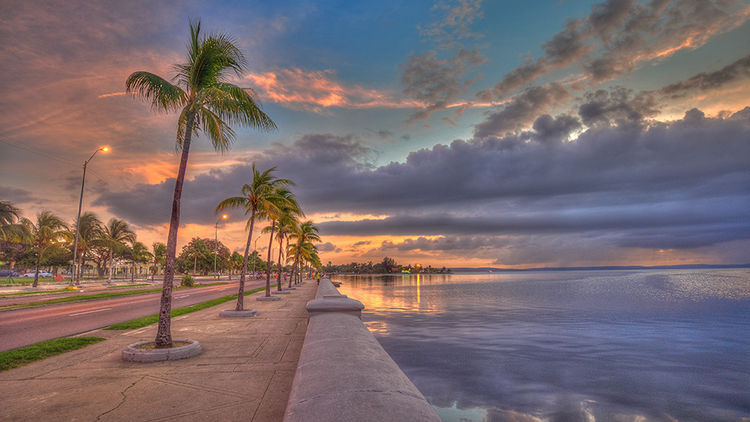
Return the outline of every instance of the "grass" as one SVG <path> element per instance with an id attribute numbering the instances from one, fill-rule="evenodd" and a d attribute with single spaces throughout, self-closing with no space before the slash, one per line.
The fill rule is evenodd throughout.
<path id="1" fill-rule="evenodd" d="M 233 300 L 237 299 L 237 294 L 229 296 L 226 296 L 200 303 L 184 307 L 173 309 L 170 316 L 174 317 L 186 314 L 214 306 Z M 158 314 L 153 314 L 147 316 L 115 324 L 105 328 L 108 330 L 117 330 L 138 329 L 158 322 Z M 244 292 L 245 296 L 265 290 L 265 286 Z M 270 287 L 275 287 L 275 284 Z"/>
<path id="2" fill-rule="evenodd" d="M 132 295 L 160 292 L 163 288 L 158 288 L 111 292 L 72 296 L 45 300 L 20 304 L 15 304 L 0 306 L 0 311 L 19 309 L 63 303 L 81 301 L 93 300 Z M 0 295 L 0 297 L 28 294 L 34 294 L 67 291 L 70 290 L 62 290 L 58 291 L 50 291 L 28 292 L 15 293 Z M 216 282 L 218 283 L 198 284 L 191 288 L 196 288 L 224 284 L 229 284 L 225 282 Z M 136 285 L 112 286 L 107 288 L 121 288 L 139 286 L 137 283 Z M 184 289 L 188 287 L 176 287 L 176 289 Z"/>
<path id="3" fill-rule="evenodd" d="M 138 283 L 140 284 L 121 285 L 116 286 L 112 286 L 106 287 L 109 289 L 118 289 L 123 288 L 134 287 L 149 286 L 152 284 L 146 283 Z"/>
<path id="4" fill-rule="evenodd" d="M 146 289 L 144 290 L 138 290 L 101 293 L 79 296 L 73 296 L 51 299 L 28 303 L 0 306 L 0 311 L 10 310 L 40 306 L 62 303 L 93 300 L 131 295 L 151 293 L 161 291 L 161 289 Z"/>
<path id="5" fill-rule="evenodd" d="M 97 337 L 70 337 L 45 341 L 19 348 L 6 351 L 0 352 L 0 371 L 6 370 L 18 367 L 26 364 L 70 351 L 78 349 L 106 339 Z"/>
<path id="6" fill-rule="evenodd" d="M 0 294 L 0 297 L 14 296 L 29 295 L 39 294 L 52 293 L 69 292 L 70 290 L 65 289 L 61 289 L 59 290 L 52 290 L 32 291 L 22 292 L 10 293 L 6 293 Z"/>

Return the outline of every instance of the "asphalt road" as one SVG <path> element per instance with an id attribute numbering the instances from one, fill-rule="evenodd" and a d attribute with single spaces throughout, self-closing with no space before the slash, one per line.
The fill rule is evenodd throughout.
<path id="1" fill-rule="evenodd" d="M 12 349 L 42 341 L 76 334 L 145 316 L 158 312 L 161 292 L 88 301 L 68 303 L 0 312 L 0 351 Z M 173 309 L 237 293 L 238 287 L 237 281 L 229 284 L 173 291 Z M 264 286 L 266 281 L 253 281 L 246 282 L 245 289 L 248 290 Z M 226 305 L 231 307 L 231 302 Z"/>

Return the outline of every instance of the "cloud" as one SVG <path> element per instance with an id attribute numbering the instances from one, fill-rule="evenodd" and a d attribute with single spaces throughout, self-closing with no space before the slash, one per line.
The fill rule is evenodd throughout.
<path id="1" fill-rule="evenodd" d="M 321 252 L 332 252 L 338 250 L 336 249 L 340 250 L 335 245 L 330 242 L 327 242 L 317 245 L 318 250 Z"/>
<path id="2" fill-rule="evenodd" d="M 633 0 L 609 0 L 601 3 L 594 4 L 588 17 L 570 20 L 563 29 L 541 45 L 545 55 L 535 60 L 529 60 L 507 73 L 493 88 L 479 92 L 476 96 L 485 101 L 503 99 L 515 91 L 553 70 L 576 64 L 584 73 L 586 84 L 593 85 L 630 72 L 645 63 L 664 58 L 686 49 L 696 49 L 706 44 L 712 37 L 735 29 L 750 18 L 750 7 L 733 0 L 654 0 L 645 5 Z"/>
<path id="3" fill-rule="evenodd" d="M 420 35 L 436 42 L 443 48 L 447 48 L 459 46 L 461 40 L 472 38 L 481 38 L 483 35 L 471 32 L 471 26 L 475 20 L 483 18 L 483 14 L 481 10 L 481 0 L 459 0 L 451 5 L 447 2 L 441 2 L 433 6 L 433 11 L 441 11 L 442 15 L 439 20 L 430 24 L 424 28 L 419 27 Z"/>
<path id="4" fill-rule="evenodd" d="M 716 89 L 730 83 L 750 77 L 750 54 L 718 70 L 710 72 L 703 72 L 685 80 L 670 84 L 657 91 L 660 93 L 675 98 L 683 97 L 694 91 L 704 91 Z"/>
<path id="5" fill-rule="evenodd" d="M 371 108 L 405 108 L 420 107 L 422 103 L 398 98 L 387 92 L 366 88 L 356 84 L 348 85 L 336 80 L 334 70 L 307 71 L 297 68 L 277 69 L 273 71 L 261 73 L 250 73 L 246 77 L 259 92 L 261 98 L 295 109 L 300 109 L 319 113 L 328 108 L 334 107 L 360 109 Z"/>
<path id="6" fill-rule="evenodd" d="M 590 248 L 696 248 L 750 239 L 746 210 L 750 207 L 750 186 L 746 157 L 750 155 L 750 112 L 744 111 L 722 118 L 709 118 L 698 110 L 688 111 L 682 119 L 667 123 L 627 121 L 632 110 L 609 107 L 613 95 L 606 93 L 601 113 L 585 115 L 597 123 L 572 138 L 570 133 L 578 128 L 577 119 L 569 115 L 539 117 L 531 130 L 498 138 L 459 140 L 410 153 L 405 162 L 374 166 L 368 160 L 372 152 L 354 136 L 306 135 L 290 145 L 276 145 L 253 158 L 260 169 L 278 165 L 278 174 L 295 180 L 300 201 L 308 212 L 386 213 L 389 218 L 354 221 L 330 221 L 319 224 L 323 235 L 369 236 L 374 235 L 447 236 L 554 236 L 570 239 L 588 235 L 598 239 Z M 249 164 L 203 174 L 186 183 L 183 198 L 183 223 L 211 224 L 215 205 L 248 180 Z M 158 185 L 137 185 L 125 192 L 103 191 L 96 203 L 109 207 L 111 212 L 141 225 L 167 222 L 173 182 L 172 178 Z M 417 242 L 426 248 L 430 242 L 423 240 Z M 627 94 L 619 99 L 634 99 Z M 408 242 L 400 247 L 414 247 Z"/>
<path id="7" fill-rule="evenodd" d="M 404 94 L 425 105 L 413 112 L 408 121 L 414 122 L 426 119 L 434 112 L 448 108 L 459 96 L 465 92 L 467 87 L 475 82 L 476 78 L 466 79 L 468 71 L 484 63 L 487 59 L 476 51 L 468 51 L 462 48 L 456 55 L 448 59 L 439 59 L 435 50 L 418 55 L 413 55 L 403 64 L 401 78 L 404 89 Z"/>
<path id="8" fill-rule="evenodd" d="M 523 128 L 532 122 L 550 106 L 571 96 L 562 86 L 556 83 L 529 88 L 514 98 L 501 110 L 490 115 L 482 122 L 475 126 L 474 136 L 481 139 L 493 136 L 501 136 L 507 132 L 511 132 Z"/>
<path id="9" fill-rule="evenodd" d="M 611 125 L 609 124 L 641 123 L 645 117 L 652 117 L 658 113 L 656 101 L 651 94 L 647 93 L 634 94 L 633 91 L 620 87 L 615 87 L 608 91 L 602 90 L 585 93 L 585 102 L 579 108 L 579 115 L 586 126 L 594 126 L 598 124 Z"/>

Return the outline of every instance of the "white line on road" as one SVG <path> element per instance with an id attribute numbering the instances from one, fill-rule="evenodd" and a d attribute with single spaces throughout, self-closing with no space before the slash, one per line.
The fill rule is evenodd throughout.
<path id="1" fill-rule="evenodd" d="M 101 309 L 100 309 L 89 311 L 82 312 L 70 314 L 67 316 L 75 316 L 93 313 L 99 312 L 112 309 L 113 308 L 103 308 Z"/>
<path id="2" fill-rule="evenodd" d="M 180 296 L 175 296 L 175 299 L 179 299 L 191 296 L 189 295 L 182 295 Z"/>

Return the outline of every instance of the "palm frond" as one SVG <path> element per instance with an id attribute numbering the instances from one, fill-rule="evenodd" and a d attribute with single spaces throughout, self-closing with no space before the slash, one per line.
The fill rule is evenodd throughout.
<path id="1" fill-rule="evenodd" d="M 160 111 L 170 112 L 178 110 L 187 101 L 187 96 L 183 90 L 178 86 L 172 84 L 158 75 L 143 71 L 138 71 L 131 74 L 126 81 L 126 92 L 135 94 L 151 102 L 152 109 Z"/>

